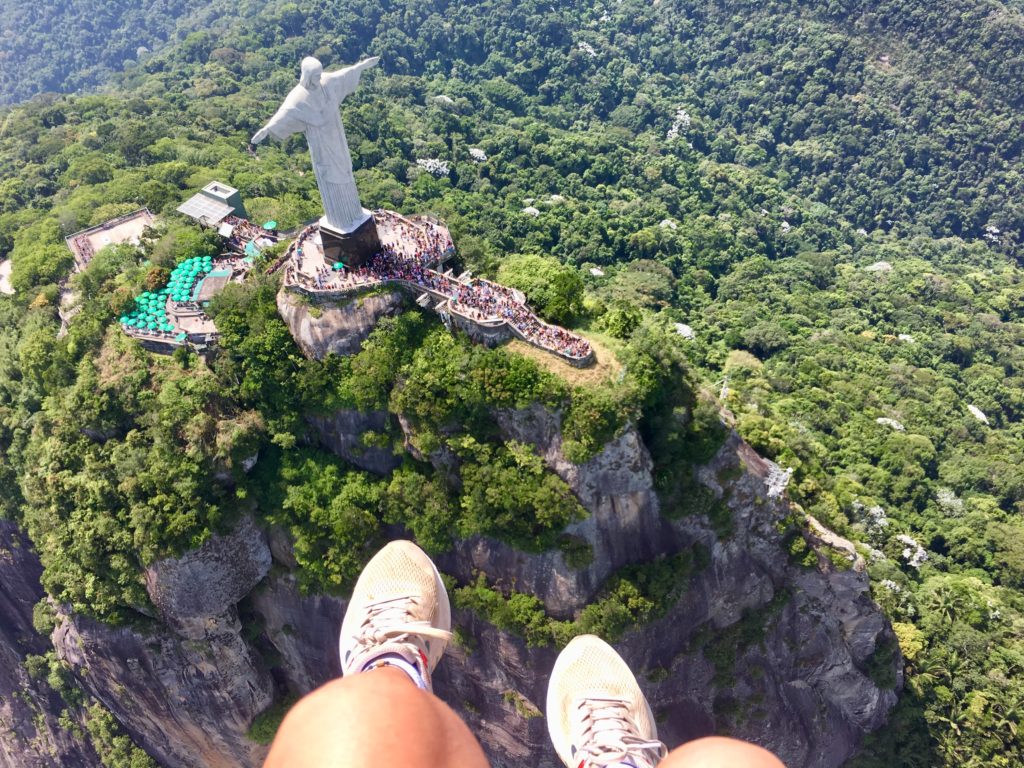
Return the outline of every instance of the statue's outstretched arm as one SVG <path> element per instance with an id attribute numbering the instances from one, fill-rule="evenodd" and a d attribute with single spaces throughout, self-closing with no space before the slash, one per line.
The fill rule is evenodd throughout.
<path id="1" fill-rule="evenodd" d="M 283 141 L 293 133 L 304 131 L 306 127 L 298 118 L 286 100 L 269 121 L 251 139 L 252 144 L 259 144 L 269 135 Z"/>
<path id="2" fill-rule="evenodd" d="M 323 74 L 321 78 L 323 85 L 330 88 L 337 98 L 341 99 L 352 93 L 358 84 L 363 71 L 376 65 L 381 57 L 371 57 L 337 71 Z"/>
<path id="3" fill-rule="evenodd" d="M 252 136 L 251 143 L 254 144 L 260 144 L 266 137 L 269 133 L 269 127 L 265 126 Z"/>

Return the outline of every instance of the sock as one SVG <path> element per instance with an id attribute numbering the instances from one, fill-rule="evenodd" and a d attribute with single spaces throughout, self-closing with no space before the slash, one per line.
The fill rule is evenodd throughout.
<path id="1" fill-rule="evenodd" d="M 365 664 L 360 671 L 364 672 L 377 667 L 386 666 L 392 666 L 404 671 L 420 689 L 430 691 L 430 685 L 426 679 L 415 664 L 411 663 L 397 653 L 386 653 L 373 659 Z"/>

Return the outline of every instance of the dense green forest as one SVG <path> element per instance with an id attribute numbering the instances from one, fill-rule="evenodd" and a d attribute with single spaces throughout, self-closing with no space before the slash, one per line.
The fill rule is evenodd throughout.
<path id="1" fill-rule="evenodd" d="M 431 551 L 443 550 L 452 536 L 484 531 L 527 549 L 573 546 L 556 535 L 579 511 L 573 496 L 521 446 L 496 440 L 486 409 L 539 400 L 566 407 L 569 451 L 583 459 L 632 418 L 653 449 L 666 512 L 686 505 L 685 468 L 715 444 L 698 419 L 677 430 L 668 415 L 693 406 L 696 386 L 720 394 L 742 435 L 764 454 L 795 471 L 789 494 L 819 520 L 861 543 L 873 576 L 873 594 L 894 621 L 907 664 L 907 688 L 891 724 L 868 744 L 858 766 L 1013 766 L 1023 762 L 1024 572 L 1024 297 L 1021 139 L 1024 19 L 1021 2 L 887 0 L 883 2 L 579 3 L 320 0 L 242 8 L 133 63 L 100 95 L 42 96 L 0 112 L 0 258 L 13 258 L 15 296 L 0 301 L 0 512 L 23 523 L 44 558 L 46 588 L 77 608 L 114 621 L 140 621 L 148 609 L 138 570 L 157 556 L 189 547 L 252 508 L 293 532 L 307 588 L 342 590 L 386 524 L 405 524 Z M 577 326 L 615 349 L 628 373 L 618 385 L 577 390 L 510 352 L 475 349 L 415 313 L 380 327 L 358 356 L 305 361 L 275 312 L 272 279 L 226 293 L 214 309 L 225 349 L 209 367 L 193 356 L 153 358 L 119 333 L 112 321 L 136 290 L 214 244 L 172 213 L 179 201 L 214 177 L 239 187 L 252 214 L 293 226 L 315 216 L 319 202 L 302 139 L 247 152 L 246 141 L 296 79 L 298 59 L 312 52 L 329 65 L 376 53 L 383 65 L 345 106 L 345 123 L 365 204 L 441 214 L 450 224 L 465 266 L 530 289 L 546 316 Z M 304 413 L 341 405 L 411 413 L 420 450 L 451 449 L 462 461 L 458 484 L 414 461 L 382 481 L 302 444 Z M 58 339 L 57 295 L 72 263 L 61 237 L 141 204 L 165 216 L 143 251 L 110 249 L 71 281 L 83 308 Z M 28 89 L 77 87 L 95 77 L 80 59 L 116 69 L 125 49 L 120 31 L 95 56 L 68 45 L 68 69 Z M 126 8 L 95 19 L 99 33 L 136 18 Z M 57 30 L 38 29 L 39 51 L 62 47 Z M 415 162 L 444 159 L 450 172 L 433 176 Z M 263 457 L 251 476 L 238 467 L 258 449 Z M 525 526 L 512 507 L 545 511 Z M 677 321 L 695 329 L 692 342 L 673 333 Z M 3 81 L 5 99 L 24 96 Z"/>
<path id="2" fill-rule="evenodd" d="M 212 21 L 225 25 L 231 22 L 230 6 L 223 2 L 198 2 L 194 0 L 60 0 L 41 4 L 20 0 L 9 0 L 0 11 L 0 104 L 16 103 L 43 92 L 66 93 L 101 85 L 113 74 L 145 58 L 171 41 Z"/>

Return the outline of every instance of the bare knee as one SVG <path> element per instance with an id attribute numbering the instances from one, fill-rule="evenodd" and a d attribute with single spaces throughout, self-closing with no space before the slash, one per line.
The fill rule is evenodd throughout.
<path id="1" fill-rule="evenodd" d="M 721 737 L 707 737 L 690 742 L 672 751 L 662 763 L 660 768 L 785 768 L 782 762 L 770 752 L 758 746 L 738 740 Z"/>
<path id="2" fill-rule="evenodd" d="M 393 764 L 419 768 L 445 768 L 449 766 L 486 766 L 482 751 L 464 724 L 446 705 L 431 694 L 417 688 L 402 671 L 384 668 L 331 681 L 302 699 L 289 713 L 283 722 L 265 764 L 267 768 L 282 766 L 297 768 L 330 766 L 334 768 L 361 768 L 366 765 Z"/>

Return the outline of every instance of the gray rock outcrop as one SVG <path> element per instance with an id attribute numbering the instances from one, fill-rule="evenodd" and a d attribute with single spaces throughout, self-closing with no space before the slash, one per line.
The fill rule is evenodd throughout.
<path id="1" fill-rule="evenodd" d="M 777 524 L 793 512 L 788 500 L 768 496 L 771 466 L 733 433 L 715 458 L 697 471 L 697 479 L 730 509 L 733 531 L 721 539 L 702 514 L 674 521 L 660 544 L 668 552 L 697 544 L 709 553 L 709 564 L 693 576 L 685 595 L 660 619 L 626 634 L 617 647 L 638 676 L 658 716 L 661 735 L 670 746 L 705 735 L 725 732 L 772 748 L 790 768 L 840 766 L 856 751 L 863 736 L 884 724 L 902 681 L 902 665 L 891 626 L 870 597 L 867 575 L 854 569 L 836 570 L 824 556 L 818 569 L 789 564 Z M 548 648 L 531 648 L 471 615 L 461 614 L 456 619 L 477 642 L 472 652 L 458 651 L 447 657 L 435 679 L 437 688 L 483 738 L 494 766 L 532 765 L 554 768 L 559 764 L 549 747 L 542 719 L 530 719 L 500 695 L 510 690 L 527 702 L 542 703 L 555 652 Z M 475 562 L 493 577 L 514 583 L 521 592 L 524 582 L 561 594 L 564 571 L 542 578 L 533 571 L 551 563 L 506 557 L 500 545 L 488 552 L 483 542 Z M 627 462 L 630 430 L 609 446 L 618 466 L 631 468 L 616 485 L 609 471 L 599 488 L 611 498 L 632 487 L 624 477 L 644 462 L 642 454 Z M 540 434 L 536 444 L 543 449 L 545 432 L 535 417 L 514 421 L 504 427 L 522 438 Z M 572 485 L 589 475 L 584 468 L 562 470 Z M 890 685 L 880 685 L 872 679 L 872 670 L 890 678 Z M 616 534 L 627 539 L 635 532 L 625 523 Z M 544 455 L 557 464 L 556 451 Z M 551 595 L 533 592 L 547 603 Z"/>
<path id="2" fill-rule="evenodd" d="M 71 666 L 84 688 L 103 703 L 124 726 L 134 740 L 166 768 L 259 766 L 266 754 L 267 748 L 250 741 L 246 734 L 253 719 L 273 702 L 274 685 L 260 658 L 242 637 L 242 625 L 235 614 L 209 618 L 204 638 L 182 638 L 158 624 L 146 630 L 131 628 L 113 628 L 81 616 L 64 614 L 51 638 L 59 656 Z"/>
<path id="3" fill-rule="evenodd" d="M 268 574 L 272 555 L 265 535 L 250 518 L 244 518 L 229 535 L 211 537 L 204 545 L 180 557 L 159 561 L 145 571 L 147 590 L 162 620 L 145 627 L 112 627 L 64 611 L 51 639 L 59 657 L 70 666 L 86 690 L 102 702 L 127 729 L 133 739 L 167 768 L 259 765 L 267 751 L 245 735 L 254 718 L 274 701 L 275 687 L 265 662 L 245 638 L 236 605 Z"/>
<path id="4" fill-rule="evenodd" d="M 381 475 L 387 475 L 401 464 L 401 459 L 390 446 L 368 445 L 366 439 L 368 432 L 383 436 L 389 432 L 391 417 L 387 411 L 360 412 L 352 409 L 340 409 L 330 414 L 315 414 L 307 416 L 307 421 L 318 441 L 325 447 L 359 468 Z"/>
<path id="5" fill-rule="evenodd" d="M 576 569 L 569 567 L 562 552 L 555 551 L 536 555 L 521 552 L 494 540 L 475 537 L 458 543 L 452 555 L 442 558 L 442 566 L 465 583 L 472 580 L 475 571 L 495 575 L 518 590 L 539 596 L 550 614 L 566 619 L 589 603 L 611 573 L 626 565 L 647 561 L 677 548 L 666 521 L 661 517 L 651 474 L 652 460 L 634 427 L 629 426 L 592 459 L 578 466 L 563 456 L 560 415 L 539 406 L 496 412 L 495 417 L 503 438 L 533 445 L 548 467 L 563 479 L 589 513 L 587 519 L 569 526 L 565 532 L 588 546 L 592 556 L 588 566 Z"/>
<path id="6" fill-rule="evenodd" d="M 60 696 L 41 680 L 33 680 L 26 671 L 25 660 L 28 655 L 42 656 L 51 649 L 50 643 L 33 628 L 33 607 L 46 596 L 39 582 L 42 568 L 28 541 L 11 522 L 0 520 L 0 768 L 41 768 L 55 766 L 100 767 L 99 758 L 87 742 L 76 738 L 71 732 L 60 725 L 59 718 L 66 707 Z M 71 721 L 81 724 L 76 712 L 70 713 Z"/>
<path id="7" fill-rule="evenodd" d="M 282 289 L 277 296 L 278 309 L 296 342 L 305 355 L 314 359 L 321 360 L 329 354 L 336 354 L 345 356 L 355 354 L 382 317 L 396 313 L 405 301 L 403 294 L 397 290 L 363 295 L 347 300 L 313 305 L 307 300 L 288 290 Z"/>
<path id="8" fill-rule="evenodd" d="M 148 595 L 164 621 L 184 636 L 202 638 L 207 634 L 209 617 L 219 617 L 234 610 L 234 606 L 258 584 L 268 572 L 272 559 L 267 537 L 256 525 L 252 518 L 246 516 L 229 535 L 214 535 L 200 547 L 181 556 L 158 561 L 146 569 L 145 578 Z"/>

